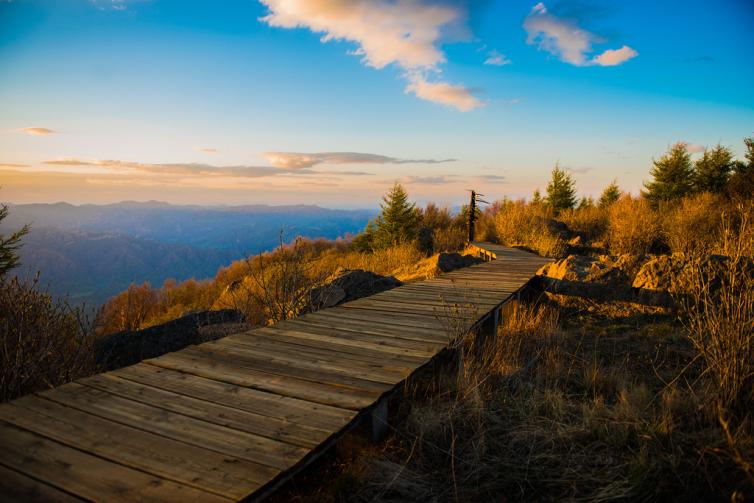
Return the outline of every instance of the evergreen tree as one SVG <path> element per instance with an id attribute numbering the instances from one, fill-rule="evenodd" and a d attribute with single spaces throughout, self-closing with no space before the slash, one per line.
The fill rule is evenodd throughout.
<path id="1" fill-rule="evenodd" d="M 725 190 L 733 167 L 733 153 L 729 148 L 719 145 L 711 149 L 705 149 L 704 154 L 695 162 L 695 186 L 696 190 L 705 192 L 720 193 Z"/>
<path id="2" fill-rule="evenodd" d="M 585 196 L 580 199 L 578 206 L 578 209 L 583 209 L 592 208 L 594 205 L 594 201 L 592 197 L 590 196 Z"/>
<path id="3" fill-rule="evenodd" d="M 754 194 L 754 138 L 745 138 L 744 141 L 747 151 L 745 155 L 746 162 L 738 160 L 733 163 L 732 174 L 729 180 L 727 190 L 730 196 L 736 198 L 751 198 Z"/>
<path id="4" fill-rule="evenodd" d="M 598 202 L 599 206 L 603 208 L 609 206 L 618 201 L 621 195 L 621 191 L 615 179 L 603 190 Z"/>
<path id="5" fill-rule="evenodd" d="M 571 175 L 567 173 L 556 164 L 551 174 L 551 180 L 546 187 L 547 195 L 546 202 L 557 212 L 566 209 L 571 209 L 576 205 L 577 201 L 575 183 Z"/>
<path id="6" fill-rule="evenodd" d="M 531 204 L 534 205 L 540 205 L 544 202 L 540 192 L 539 188 L 538 188 L 534 190 L 532 197 Z"/>
<path id="7" fill-rule="evenodd" d="M 17 252 L 21 245 L 21 239 L 29 230 L 29 226 L 25 225 L 23 228 L 7 236 L 0 234 L 0 279 L 12 269 L 19 265 L 19 258 Z M 8 207 L 5 205 L 0 205 L 0 223 L 8 216 Z"/>
<path id="8" fill-rule="evenodd" d="M 384 196 L 380 214 L 374 222 L 373 236 L 373 247 L 380 248 L 385 248 L 414 240 L 417 236 L 420 224 L 419 215 L 414 204 L 408 202 L 408 196 L 405 190 L 399 183 L 395 183 L 388 193 Z"/>
<path id="9" fill-rule="evenodd" d="M 683 142 L 678 142 L 670 148 L 668 152 L 658 160 L 653 160 L 654 166 L 650 173 L 654 181 L 644 183 L 645 190 L 643 194 L 654 207 L 661 201 L 684 197 L 692 193 L 694 186 L 694 170 L 689 152 L 687 150 L 687 144 Z"/>

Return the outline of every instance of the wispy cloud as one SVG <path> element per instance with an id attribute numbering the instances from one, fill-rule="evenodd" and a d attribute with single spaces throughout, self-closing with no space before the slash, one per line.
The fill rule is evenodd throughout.
<path id="1" fill-rule="evenodd" d="M 202 147 L 194 149 L 196 150 L 196 151 L 204 153 L 214 154 L 220 152 L 215 148 Z"/>
<path id="2" fill-rule="evenodd" d="M 486 104 L 472 94 L 473 90 L 461 85 L 454 85 L 443 82 L 428 82 L 422 74 L 414 74 L 409 77 L 409 82 L 404 91 L 413 93 L 419 98 L 428 101 L 438 103 L 463 112 L 467 112 L 484 106 Z"/>
<path id="3" fill-rule="evenodd" d="M 28 168 L 32 166 L 27 164 L 10 163 L 6 163 L 0 162 L 0 168 L 7 168 L 11 169 L 20 168 Z"/>
<path id="4" fill-rule="evenodd" d="M 454 183 L 458 182 L 459 180 L 455 175 L 439 175 L 437 176 L 406 176 L 400 179 L 400 183 L 408 185 L 414 184 L 419 185 L 440 185 Z"/>
<path id="5" fill-rule="evenodd" d="M 158 164 L 144 163 L 116 160 L 85 160 L 68 158 L 64 159 L 43 161 L 45 165 L 79 167 L 97 167 L 115 170 L 155 174 L 172 175 L 211 176 L 225 176 L 249 178 L 255 178 L 267 176 L 274 176 L 280 172 L 277 168 L 266 166 L 215 166 L 198 163 L 174 163 Z"/>
<path id="6" fill-rule="evenodd" d="M 491 175 L 478 175 L 471 178 L 475 181 L 485 183 L 507 183 L 507 177 L 500 175 L 495 175 L 489 174 Z"/>
<path id="7" fill-rule="evenodd" d="M 705 148 L 705 146 L 700 144 L 688 143 L 686 145 L 686 150 L 690 153 L 699 153 L 704 152 Z"/>
<path id="8" fill-rule="evenodd" d="M 434 164 L 456 161 L 454 159 L 403 159 L 375 154 L 351 152 L 298 153 L 294 152 L 266 152 L 262 154 L 273 167 L 284 169 L 295 169 L 310 168 L 319 164 L 404 164 L 411 163 Z"/>
<path id="9" fill-rule="evenodd" d="M 569 167 L 567 166 L 563 168 L 564 170 L 573 174 L 585 174 L 591 171 L 593 171 L 593 167 L 584 166 L 578 167 Z"/>
<path id="10" fill-rule="evenodd" d="M 41 136 L 46 136 L 51 135 L 58 134 L 58 132 L 51 129 L 46 128 L 42 127 L 28 127 L 24 128 L 21 128 L 16 131 L 30 135 Z"/>
<path id="11" fill-rule="evenodd" d="M 439 65 L 446 62 L 446 56 L 440 47 L 442 36 L 449 30 L 464 31 L 463 23 L 465 19 L 465 2 L 459 1 L 434 2 L 427 0 L 336 0 L 260 0 L 269 8 L 269 14 L 260 19 L 271 26 L 285 28 L 307 28 L 313 32 L 322 34 L 321 41 L 345 40 L 354 43 L 358 47 L 349 53 L 360 57 L 365 65 L 378 69 L 394 64 L 405 70 L 409 83 L 405 90 L 416 94 L 419 98 L 451 106 L 459 111 L 470 111 L 483 105 L 462 86 L 449 84 L 442 81 L 428 82 L 427 73 L 439 74 Z"/>
<path id="12" fill-rule="evenodd" d="M 496 50 L 492 50 L 487 53 L 487 58 L 484 62 L 485 65 L 498 66 L 503 66 L 508 65 L 512 63 L 512 61 L 504 55 L 500 53 Z"/>
<path id="13" fill-rule="evenodd" d="M 617 66 L 637 56 L 638 52 L 626 45 L 625 45 L 619 49 L 613 50 L 607 50 L 596 56 L 591 61 L 595 64 L 601 66 Z"/>
<path id="14" fill-rule="evenodd" d="M 537 44 L 539 48 L 559 57 L 563 61 L 576 66 L 615 66 L 623 63 L 637 56 L 638 52 L 626 45 L 618 49 L 609 49 L 590 58 L 593 43 L 601 41 L 599 37 L 579 27 L 577 23 L 570 19 L 559 17 L 549 12 L 544 3 L 540 2 L 533 7 L 530 13 L 526 18 L 523 26 L 527 33 L 527 44 Z"/>

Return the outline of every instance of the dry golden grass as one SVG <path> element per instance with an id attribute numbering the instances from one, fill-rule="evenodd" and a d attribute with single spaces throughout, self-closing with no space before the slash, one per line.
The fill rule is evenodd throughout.
<path id="1" fill-rule="evenodd" d="M 721 215 L 726 203 L 722 197 L 707 193 L 702 193 L 675 202 L 662 204 L 658 212 L 662 222 L 662 230 L 665 240 L 672 252 L 680 252 L 690 254 L 714 253 L 718 251 L 721 240 Z"/>
<path id="2" fill-rule="evenodd" d="M 521 306 L 511 314 L 480 360 L 471 340 L 464 347 L 465 362 L 456 375 L 441 371 L 423 384 L 409 385 L 391 434 L 384 446 L 372 448 L 330 471 L 332 484 L 321 484 L 322 478 L 314 477 L 315 487 L 302 487 L 284 495 L 288 501 L 545 501 L 562 500 L 599 501 L 615 500 L 644 501 L 746 501 L 754 489 L 735 462 L 735 451 L 728 447 L 725 430 L 705 406 L 710 396 L 698 386 L 704 368 L 694 359 L 695 351 L 679 325 L 668 315 L 631 314 L 617 317 L 609 306 L 602 312 L 563 311 L 556 306 Z M 739 452 L 746 456 L 745 448 L 738 442 Z"/>
<path id="3" fill-rule="evenodd" d="M 652 209 L 648 201 L 642 198 L 634 198 L 629 195 L 624 195 L 621 199 L 609 207 L 607 237 L 609 249 L 612 254 L 645 254 L 653 251 L 657 243 L 661 241 L 661 227 L 657 216 Z"/>
<path id="4" fill-rule="evenodd" d="M 589 207 L 571 210 L 565 210 L 559 215 L 559 219 L 565 223 L 571 231 L 579 235 L 585 240 L 589 242 L 602 241 L 605 239 L 608 225 L 608 208 L 604 207 L 592 206 Z"/>
<path id="5" fill-rule="evenodd" d="M 504 201 L 499 204 L 499 209 L 495 217 L 495 223 L 496 237 L 500 243 L 509 246 L 522 246 L 532 250 L 543 256 L 552 257 L 561 257 L 565 251 L 566 247 L 565 241 L 555 233 L 548 225 L 554 216 L 546 207 L 531 205 L 520 199 L 520 201 Z"/>

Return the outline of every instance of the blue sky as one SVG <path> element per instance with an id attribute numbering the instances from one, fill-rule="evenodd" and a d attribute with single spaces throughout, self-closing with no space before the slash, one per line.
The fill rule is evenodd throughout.
<path id="1" fill-rule="evenodd" d="M 374 207 L 393 180 L 404 182 L 414 200 L 456 204 L 465 198 L 464 188 L 476 188 L 491 197 L 528 196 L 535 187 L 543 188 L 556 161 L 574 173 L 581 194 L 596 194 L 614 178 L 625 189 L 637 193 L 655 158 L 676 141 L 687 141 L 692 151 L 721 142 L 742 154 L 742 137 L 754 134 L 754 4 L 749 0 L 593 2 L 374 0 L 283 0 L 204 2 L 153 0 L 84 0 L 32 1 L 0 2 L 0 199 L 13 202 L 112 202 L 127 199 L 206 204 L 313 203 L 333 207 Z"/>

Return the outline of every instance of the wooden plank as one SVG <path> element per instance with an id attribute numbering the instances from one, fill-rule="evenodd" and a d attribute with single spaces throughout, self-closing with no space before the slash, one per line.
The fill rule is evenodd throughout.
<path id="1" fill-rule="evenodd" d="M 439 343 L 438 330 L 442 329 L 442 324 L 433 317 L 425 316 L 426 322 L 420 327 L 399 322 L 403 320 L 398 316 L 394 317 L 393 323 L 383 325 L 381 321 L 374 321 L 368 324 L 352 322 L 347 319 L 338 319 L 343 317 L 337 315 L 347 313 L 343 306 L 329 309 L 325 312 L 313 313 L 300 317 L 297 321 L 306 324 L 312 324 L 336 329 L 340 328 L 351 330 L 363 331 L 375 334 L 392 336 L 398 339 L 406 339 L 420 342 Z M 379 315 L 383 317 L 382 313 L 376 313 L 372 319 Z M 429 321 L 433 322 L 430 327 Z"/>
<path id="2" fill-rule="evenodd" d="M 151 502 L 175 501 L 180 502 L 221 502 L 227 499 L 181 484 L 173 482 L 90 455 L 0 421 L 0 437 L 3 447 L 0 451 L 0 464 L 14 469 L 30 477 L 44 482 L 59 489 L 91 501 L 103 501 L 126 502 L 134 501 Z"/>
<path id="3" fill-rule="evenodd" d="M 34 503 L 38 502 L 61 503 L 66 503 L 83 502 L 84 500 L 20 473 L 0 465 L 0 496 L 4 502 L 27 502 Z"/>
<path id="4" fill-rule="evenodd" d="M 310 381 L 289 376 L 277 375 L 254 370 L 227 359 L 217 360 L 206 354 L 191 354 L 181 351 L 143 362 L 148 364 L 192 374 L 203 377 L 286 396 L 346 409 L 357 410 L 368 406 L 382 395 L 378 392 Z"/>
<path id="5" fill-rule="evenodd" d="M 110 373 L 121 378 L 148 385 L 157 388 L 250 412 L 274 419 L 278 418 L 288 423 L 329 431 L 338 430 L 350 422 L 356 415 L 353 411 L 298 399 L 209 379 L 191 374 L 145 364 L 137 364 Z"/>
<path id="6" fill-rule="evenodd" d="M 386 352 L 401 354 L 418 358 L 430 358 L 437 352 L 437 344 L 397 337 L 393 334 L 389 335 L 360 330 L 350 330 L 344 327 L 330 327 L 317 325 L 313 323 L 303 323 L 297 320 L 288 320 L 267 328 L 286 331 L 290 330 L 296 334 L 307 334 L 297 336 L 302 337 L 307 336 L 314 340 L 325 340 L 332 341 L 337 344 L 350 345 L 357 347 L 374 347 Z"/>
<path id="7" fill-rule="evenodd" d="M 65 445 L 96 455 L 106 460 L 156 476 L 227 498 L 241 498 L 277 475 L 279 471 L 254 463 L 221 455 L 215 452 L 168 439 L 155 434 L 119 424 L 43 398 L 39 396 L 30 395 L 13 402 L 10 407 L 0 408 L 0 419 Z M 216 467 L 225 466 L 221 474 Z"/>
<path id="8" fill-rule="evenodd" d="M 280 470 L 288 468 L 298 462 L 309 450 L 256 435 L 212 424 L 163 409 L 124 398 L 74 382 L 40 394 L 40 396 L 78 410 L 168 438 Z"/>
<path id="9" fill-rule="evenodd" d="M 401 363 L 405 367 L 414 367 L 422 364 L 435 353 L 412 354 L 403 349 L 391 347 L 385 343 L 385 338 L 362 338 L 358 340 L 354 340 L 342 335 L 326 337 L 309 332 L 303 332 L 271 326 L 255 330 L 251 333 L 265 334 L 272 337 L 277 337 L 289 342 L 315 348 L 325 348 L 331 351 L 359 356 L 373 360 L 385 358 Z"/>
<path id="10" fill-rule="evenodd" d="M 345 304 L 328 310 L 326 316 L 330 318 L 348 318 L 359 319 L 377 324 L 398 325 L 406 327 L 408 329 L 421 328 L 430 330 L 437 334 L 437 330 L 441 330 L 444 325 L 442 320 L 438 319 L 430 309 L 421 313 L 397 312 L 392 310 L 388 311 L 379 309 L 380 303 L 371 309 L 367 309 L 357 310 Z"/>
<path id="11" fill-rule="evenodd" d="M 223 344 L 238 342 L 253 347 L 262 347 L 270 349 L 276 349 L 282 345 L 297 353 L 304 354 L 330 362 L 342 363 L 348 366 L 353 366 L 371 371 L 375 370 L 388 375 L 400 376 L 413 369 L 425 360 L 413 358 L 409 360 L 400 356 L 372 351 L 365 348 L 344 350 L 342 346 L 321 343 L 313 344 L 307 341 L 280 335 L 274 332 L 264 332 L 256 330 L 233 336 L 227 337 L 222 340 Z"/>
<path id="12" fill-rule="evenodd" d="M 314 428 L 299 424 L 294 424 L 281 419 L 261 415 L 163 390 L 124 379 L 111 374 L 102 374 L 76 382 L 128 399 L 133 400 L 222 426 L 250 433 L 305 448 L 313 448 L 330 436 L 331 431 Z"/>
<path id="13" fill-rule="evenodd" d="M 305 356 L 293 354 L 284 355 L 282 345 L 279 352 L 239 347 L 238 345 L 228 346 L 203 344 L 181 352 L 187 354 L 204 353 L 255 370 L 277 375 L 295 377 L 317 383 L 325 383 L 381 393 L 390 389 L 395 383 L 391 378 L 381 378 L 373 374 L 368 379 L 365 371 L 354 370 L 350 372 L 325 362 L 316 360 L 308 361 Z"/>

